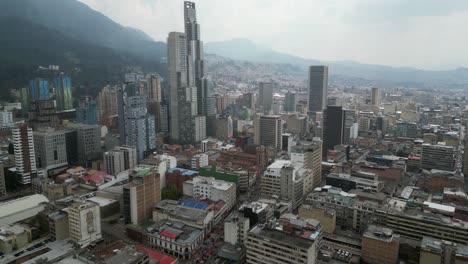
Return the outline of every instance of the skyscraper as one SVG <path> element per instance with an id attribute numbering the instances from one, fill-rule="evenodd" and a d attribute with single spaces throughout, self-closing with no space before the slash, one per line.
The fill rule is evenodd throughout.
<path id="1" fill-rule="evenodd" d="M 118 88 L 115 86 L 105 86 L 99 93 L 98 98 L 99 116 L 102 117 L 106 117 L 112 115 L 116 115 L 118 112 L 117 96 L 117 92 Z"/>
<path id="2" fill-rule="evenodd" d="M 208 89 L 207 81 L 204 75 L 204 67 L 202 43 L 200 40 L 200 27 L 197 22 L 196 15 L 195 3 L 186 1 L 184 3 L 184 17 L 185 33 L 173 32 L 169 33 L 168 40 L 168 63 L 170 98 L 170 131 L 171 139 L 175 142 L 183 144 L 190 144 L 199 142 L 201 137 L 205 137 L 207 122 L 211 125 L 215 112 L 215 102 Z M 205 128 L 199 128 L 202 124 Z M 208 122 L 206 116 L 210 117 Z"/>
<path id="3" fill-rule="evenodd" d="M 50 127 L 55 128 L 58 124 L 59 120 L 56 112 L 56 108 L 55 101 L 50 99 L 46 100 L 42 99 L 40 100 L 35 100 L 32 102 L 29 114 L 29 120 L 33 130 L 37 130 L 40 128 Z"/>
<path id="4" fill-rule="evenodd" d="M 76 111 L 76 119 L 78 123 L 86 124 L 91 125 L 97 125 L 99 121 L 99 117 L 98 112 L 97 105 L 96 101 L 92 98 L 88 96 L 84 96 L 80 102 L 79 105 L 78 109 Z"/>
<path id="5" fill-rule="evenodd" d="M 65 130 L 56 130 L 52 128 L 41 128 L 40 130 L 34 132 L 34 146 L 36 153 L 36 157 L 37 167 L 49 170 L 61 167 L 64 167 L 68 165 L 66 146 Z"/>
<path id="6" fill-rule="evenodd" d="M 30 98 L 31 100 L 42 99 L 49 99 L 49 92 L 48 81 L 44 79 L 38 78 L 36 78 L 30 81 Z"/>
<path id="7" fill-rule="evenodd" d="M 184 144 L 188 144 L 192 143 L 193 129 L 191 125 L 193 117 L 192 110 L 193 97 L 197 97 L 193 92 L 196 88 L 187 87 L 188 83 L 187 84 L 188 67 L 186 44 L 187 40 L 184 33 L 174 32 L 170 32 L 167 42 L 168 52 L 168 66 L 170 93 L 170 134 L 172 141 Z"/>
<path id="8" fill-rule="evenodd" d="M 12 133 L 14 150 L 15 158 L 16 172 L 19 177 L 19 182 L 22 184 L 30 184 L 32 180 L 36 175 L 37 171 L 34 143 L 33 133 L 32 129 L 25 124 L 22 124 L 17 127 L 12 129 Z"/>
<path id="9" fill-rule="evenodd" d="M 125 99 L 125 119 L 124 124 L 125 144 L 132 146 L 136 146 L 138 160 L 143 160 L 145 151 L 150 150 L 155 148 L 156 138 L 155 121 L 153 116 L 147 114 L 146 99 L 144 96 L 131 96 Z"/>
<path id="10" fill-rule="evenodd" d="M 67 74 L 61 73 L 55 77 L 54 80 L 54 84 L 56 91 L 56 95 L 57 109 L 58 111 L 69 110 L 73 108 L 73 103 L 71 87 L 71 78 Z"/>
<path id="11" fill-rule="evenodd" d="M 287 112 L 296 112 L 296 102 L 297 104 L 296 94 L 288 91 L 285 95 L 284 106 L 284 111 Z"/>
<path id="12" fill-rule="evenodd" d="M 259 144 L 266 147 L 274 147 L 277 151 L 281 151 L 282 147 L 282 128 L 281 119 L 279 115 L 258 115 L 259 120 L 257 123 L 259 126 L 258 130 L 254 131 L 259 133 Z"/>
<path id="13" fill-rule="evenodd" d="M 332 150 L 336 145 L 340 145 L 343 143 L 344 121 L 344 112 L 341 106 L 328 106 L 324 112 L 324 116 L 323 121 L 324 119 L 323 143 L 324 141 L 323 148 L 323 154 L 325 155 L 329 149 Z"/>
<path id="14" fill-rule="evenodd" d="M 380 106 L 381 100 L 379 88 L 375 87 L 372 87 L 371 94 L 371 105 L 376 106 Z"/>
<path id="15" fill-rule="evenodd" d="M 309 88 L 308 92 L 309 94 L 308 98 L 309 112 L 321 112 L 325 109 L 327 104 L 328 82 L 328 66 L 309 66 L 309 80 L 308 82 Z"/>
<path id="16" fill-rule="evenodd" d="M 154 102 L 161 102 L 162 100 L 161 86 L 160 82 L 160 78 L 158 75 L 152 74 L 147 76 L 147 82 L 148 92 L 147 97 L 148 95 L 148 100 Z"/>
<path id="17" fill-rule="evenodd" d="M 273 84 L 271 83 L 267 83 L 261 82 L 259 85 L 259 93 L 258 106 L 262 109 L 264 114 L 269 114 L 272 109 L 273 99 Z"/>

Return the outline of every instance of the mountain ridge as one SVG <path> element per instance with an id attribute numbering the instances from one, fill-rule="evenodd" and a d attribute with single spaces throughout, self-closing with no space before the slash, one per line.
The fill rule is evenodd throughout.
<path id="1" fill-rule="evenodd" d="M 352 61 L 336 61 L 334 62 L 303 58 L 285 53 L 279 52 L 267 47 L 266 48 L 256 44 L 247 39 L 235 39 L 229 41 L 211 42 L 205 43 L 205 52 L 211 53 L 237 60 L 244 60 L 262 63 L 285 63 L 287 64 L 300 65 L 305 71 L 307 66 L 317 64 L 328 65 L 330 75 L 339 75 L 385 82 L 391 82 L 395 84 L 409 86 L 417 84 L 423 86 L 431 87 L 438 86 L 468 87 L 468 68 L 461 68 L 443 71 L 425 70 L 409 67 L 395 67 L 383 65 L 368 64 Z M 256 50 L 255 55 L 249 50 Z"/>

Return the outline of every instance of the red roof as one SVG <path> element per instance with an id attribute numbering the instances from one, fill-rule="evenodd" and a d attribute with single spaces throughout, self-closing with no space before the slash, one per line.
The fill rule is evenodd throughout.
<path id="1" fill-rule="evenodd" d="M 162 231 L 159 233 L 163 236 L 168 237 L 174 239 L 177 237 L 177 234 L 172 233 L 167 231 Z"/>
<path id="2" fill-rule="evenodd" d="M 159 252 L 140 245 L 136 245 L 135 248 L 140 251 L 146 252 L 148 255 L 150 259 L 158 261 L 159 264 L 170 264 L 175 262 L 176 260 L 176 258 L 164 254 Z"/>
<path id="3" fill-rule="evenodd" d="M 84 181 L 88 182 L 89 181 L 90 181 L 96 184 L 100 184 L 100 183 L 104 182 L 104 178 L 100 175 L 93 174 L 91 175 L 87 175 L 82 177 Z"/>

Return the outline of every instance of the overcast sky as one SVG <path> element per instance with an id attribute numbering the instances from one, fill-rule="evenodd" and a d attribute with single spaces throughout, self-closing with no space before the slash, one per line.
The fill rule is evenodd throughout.
<path id="1" fill-rule="evenodd" d="M 245 38 L 276 50 L 312 59 L 329 60 L 351 60 L 366 63 L 400 66 L 411 66 L 429 69 L 446 69 L 464 66 L 468 68 L 468 0 L 463 0 L 196 0 L 198 20 L 201 25 L 201 37 L 204 42 Z M 142 30 L 156 40 L 165 41 L 169 31 L 183 31 L 183 0 L 81 0 L 80 1 L 101 12 L 122 25 L 129 26 Z"/>

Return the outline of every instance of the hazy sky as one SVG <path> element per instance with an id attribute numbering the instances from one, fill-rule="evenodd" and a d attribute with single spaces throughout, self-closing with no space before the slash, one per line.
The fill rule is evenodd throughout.
<path id="1" fill-rule="evenodd" d="M 468 0 L 228 0 L 196 0 L 198 20 L 201 25 L 201 37 L 205 42 L 243 38 L 249 39 L 259 44 L 270 47 L 276 50 L 308 58 L 324 60 L 353 60 L 358 62 L 401 66 L 411 66 L 430 69 L 442 69 L 463 66 L 468 67 Z M 156 40 L 165 41 L 169 31 L 183 31 L 183 0 L 79 0 L 125 26 L 141 29 Z"/>

